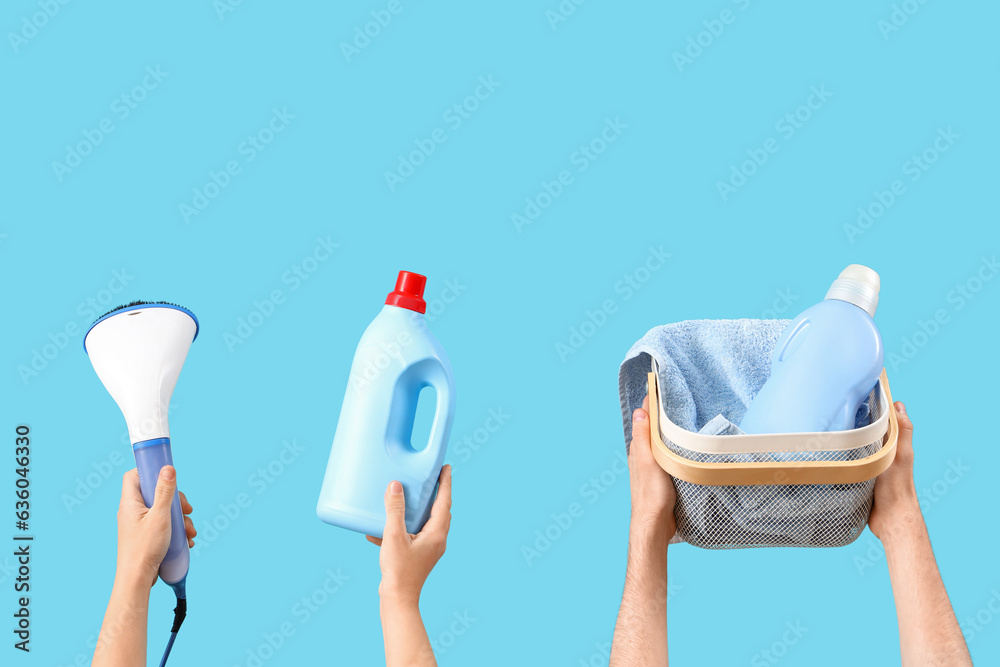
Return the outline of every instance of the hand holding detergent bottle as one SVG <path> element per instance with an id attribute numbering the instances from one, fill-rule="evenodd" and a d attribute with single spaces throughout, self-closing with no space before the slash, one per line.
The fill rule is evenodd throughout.
<path id="1" fill-rule="evenodd" d="M 455 406 L 455 387 L 450 363 L 440 344 L 427 327 L 423 294 L 426 278 L 422 275 L 401 270 L 394 291 L 389 294 L 381 311 L 364 332 L 355 354 L 334 440 L 317 507 L 317 515 L 325 522 L 377 537 L 382 537 L 385 522 L 384 493 L 390 481 L 399 480 L 404 488 L 407 532 L 418 533 L 428 519 L 436 485 L 443 463 Z M 432 387 L 436 395 L 436 405 L 428 443 L 410 443 L 419 394 L 424 387 Z"/>
<path id="2" fill-rule="evenodd" d="M 740 426 L 744 432 L 754 434 L 841 431 L 855 428 L 857 415 L 880 377 L 884 360 L 884 349 L 879 331 L 873 320 L 879 299 L 880 279 L 876 271 L 861 265 L 851 265 L 844 270 L 828 291 L 825 300 L 807 309 L 791 322 L 779 338 L 773 354 L 771 375 L 750 405 Z"/>

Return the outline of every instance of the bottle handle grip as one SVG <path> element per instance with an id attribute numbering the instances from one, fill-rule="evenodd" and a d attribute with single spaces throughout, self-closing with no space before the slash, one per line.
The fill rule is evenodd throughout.
<path id="1" fill-rule="evenodd" d="M 387 445 L 392 453 L 398 454 L 397 463 L 407 469 L 412 469 L 416 477 L 423 477 L 430 472 L 429 467 L 441 458 L 448 439 L 453 411 L 454 390 L 449 377 L 443 372 L 431 372 L 417 379 L 413 377 L 401 380 L 397 383 L 390 410 L 390 425 L 387 432 Z M 412 442 L 414 420 L 421 392 L 427 386 L 435 391 L 435 409 L 426 446 L 416 450 Z"/>
<path id="2" fill-rule="evenodd" d="M 427 385 L 433 388 L 435 392 L 436 404 L 428 442 L 422 452 L 435 452 L 434 458 L 438 458 L 446 447 L 450 428 L 451 418 L 454 408 L 452 404 L 453 400 L 453 388 L 447 377 L 442 374 L 435 374 L 428 381 Z"/>

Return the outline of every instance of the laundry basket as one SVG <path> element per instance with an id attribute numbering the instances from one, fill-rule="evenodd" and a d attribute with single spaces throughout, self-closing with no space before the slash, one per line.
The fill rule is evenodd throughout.
<path id="1" fill-rule="evenodd" d="M 675 514 L 678 536 L 697 547 L 716 549 L 763 547 L 839 547 L 854 542 L 866 526 L 872 505 L 875 478 L 893 462 L 898 434 L 898 425 L 885 370 L 867 400 L 869 424 L 852 430 L 821 433 L 713 436 L 691 432 L 670 421 L 663 407 L 655 364 L 647 377 L 652 450 L 657 463 L 673 477 L 677 495 Z"/>

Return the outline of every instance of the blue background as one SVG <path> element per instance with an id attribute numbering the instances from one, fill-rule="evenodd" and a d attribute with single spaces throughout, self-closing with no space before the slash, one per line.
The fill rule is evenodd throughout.
<path id="1" fill-rule="evenodd" d="M 4 664 L 87 665 L 113 578 L 120 476 L 131 464 L 124 422 L 81 351 L 81 333 L 98 313 L 135 298 L 171 300 L 192 308 L 203 324 L 175 393 L 171 426 L 180 484 L 194 502 L 200 543 L 189 582 L 191 613 L 174 651 L 175 664 L 246 665 L 285 621 L 296 630 L 263 664 L 381 664 L 377 551 L 360 536 L 319 523 L 314 508 L 356 342 L 402 268 L 426 273 L 435 332 L 451 356 L 460 393 L 449 458 L 455 470 L 454 520 L 447 551 L 425 587 L 421 610 L 442 665 L 605 664 L 624 577 L 629 506 L 627 477 L 614 473 L 622 442 L 615 373 L 629 345 L 656 324 L 694 318 L 792 316 L 821 297 L 847 263 L 866 263 L 882 273 L 881 326 L 893 389 L 917 424 L 916 480 L 943 576 L 977 662 L 1000 657 L 1000 625 L 988 608 L 1000 588 L 994 475 L 1000 455 L 987 418 L 999 399 L 994 377 L 999 280 L 975 282 L 984 260 L 997 252 L 997 4 L 926 2 L 890 33 L 893 3 L 714 2 L 700 5 L 587 2 L 556 22 L 557 0 L 485 6 L 401 0 L 402 10 L 355 54 L 343 50 L 388 3 L 245 2 L 221 13 L 209 0 L 177 6 L 127 2 L 69 3 L 46 19 L 37 1 L 17 0 L 3 9 L 4 154 L 0 256 L 5 312 L 2 392 L 7 440 L 21 421 L 33 428 L 34 640 L 30 657 L 3 646 Z M 682 545 L 670 549 L 670 647 L 676 664 L 760 664 L 791 623 L 809 628 L 780 661 L 789 665 L 886 664 L 898 660 L 898 636 L 884 556 L 868 531 L 853 545 L 842 549 L 709 552 Z M 151 594 L 150 663 L 155 665 L 170 623 L 171 593 L 160 583 Z M 392 190 L 384 176 L 439 127 L 445 140 Z M 770 138 L 779 148 L 724 200 L 717 186 Z M 523 552 L 575 501 L 584 512 L 529 564 Z M 511 219 L 565 169 L 573 180 L 520 229 Z M 105 119 L 114 127 L 75 168 L 61 174 L 53 167 Z M 240 169 L 197 216 L 180 213 L 230 160 Z M 239 345 L 226 340 L 275 289 L 284 301 Z M 949 129 L 958 136 L 914 182 L 906 164 Z M 275 108 L 295 115 L 251 161 L 243 142 L 269 125 Z M 865 229 L 849 227 L 896 179 L 906 190 Z M 296 610 L 337 571 L 349 579 L 305 620 Z M 558 351 L 607 299 L 614 308 L 572 354 Z M 627 126 L 590 161 L 577 151 L 600 136 L 608 118 Z M 261 487 L 257 471 L 273 465 L 287 439 L 305 449 Z M 14 607 L 9 558 L 0 573 L 3 609 Z M 671 255 L 659 271 L 643 271 L 651 246 Z M 310 263 L 319 237 L 339 245 L 326 261 Z M 482 431 L 492 408 L 510 416 L 487 440 Z M 477 107 L 457 126 L 444 115 L 456 104 Z M 234 520 L 225 515 L 241 492 L 253 500 Z M 804 119 L 790 136 L 777 123 L 796 111 Z M 942 310 L 948 320 L 929 336 L 920 327 Z M 678 67 L 689 38 L 706 46 Z M 500 85 L 472 101 L 480 76 Z M 833 95 L 804 110 L 813 86 Z M 149 66 L 167 74 L 138 92 Z M 316 269 L 296 284 L 294 266 Z M 479 450 L 458 444 L 479 435 Z"/>

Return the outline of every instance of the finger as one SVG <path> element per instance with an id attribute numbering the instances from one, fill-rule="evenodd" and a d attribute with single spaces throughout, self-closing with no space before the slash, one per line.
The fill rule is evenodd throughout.
<path id="1" fill-rule="evenodd" d="M 392 481 L 387 488 L 384 499 L 387 518 L 384 531 L 384 538 L 406 536 L 407 532 L 405 521 L 405 498 L 402 485 L 397 481 Z"/>
<path id="2" fill-rule="evenodd" d="M 176 472 L 172 465 L 161 468 L 157 481 L 156 486 L 153 505 L 150 509 L 151 514 L 162 516 L 169 516 L 171 503 L 176 493 Z"/>
<path id="3" fill-rule="evenodd" d="M 188 538 L 193 538 L 197 535 L 197 531 L 192 521 L 189 517 L 185 516 L 184 518 L 185 532 Z"/>
<path id="4" fill-rule="evenodd" d="M 647 394 L 644 398 L 642 406 L 642 409 L 646 411 L 648 415 L 650 402 L 649 399 L 649 395 Z"/>
<path id="5" fill-rule="evenodd" d="M 442 468 L 439 478 L 439 486 L 437 496 L 432 506 L 430 518 L 424 528 L 424 532 L 442 531 L 446 535 L 450 527 L 452 500 L 452 465 L 446 465 Z"/>
<path id="6" fill-rule="evenodd" d="M 634 411 L 632 419 L 632 441 L 630 445 L 630 459 L 634 456 L 636 461 L 643 465 L 651 457 L 650 440 L 650 431 L 648 414 L 646 410 L 641 408 Z"/>
<path id="7" fill-rule="evenodd" d="M 913 425 L 906 411 L 905 405 L 901 402 L 896 402 L 895 406 L 897 414 L 897 420 L 901 436 L 912 437 L 913 429 Z"/>
<path id="8" fill-rule="evenodd" d="M 897 459 L 903 464 L 911 464 L 914 456 L 913 441 L 913 434 L 914 428 L 912 422 L 907 414 L 905 405 L 901 402 L 896 402 L 895 405 L 899 433 L 897 443 Z"/>
<path id="9" fill-rule="evenodd" d="M 141 492 L 137 469 L 132 469 L 124 473 L 122 480 L 122 494 L 120 506 L 125 507 L 131 505 L 137 505 L 143 508 L 145 507 Z"/>
<path id="10" fill-rule="evenodd" d="M 366 539 L 371 543 L 377 546 L 381 546 L 382 544 L 382 539 L 368 535 L 366 535 Z"/>
<path id="11" fill-rule="evenodd" d="M 193 508 L 187 499 L 183 492 L 179 492 L 179 495 L 182 512 L 183 514 L 188 515 L 193 512 Z"/>

